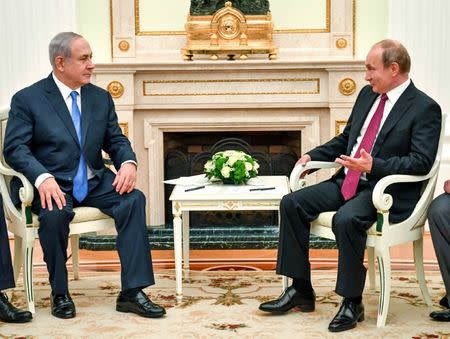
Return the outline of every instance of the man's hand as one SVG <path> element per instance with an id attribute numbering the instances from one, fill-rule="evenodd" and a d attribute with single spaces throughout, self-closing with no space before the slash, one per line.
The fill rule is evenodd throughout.
<path id="1" fill-rule="evenodd" d="M 450 180 L 446 180 L 444 183 L 444 191 L 448 194 L 450 194 Z"/>
<path id="2" fill-rule="evenodd" d="M 61 210 L 63 209 L 63 206 L 66 206 L 65 193 L 62 192 L 59 186 L 54 177 L 49 177 L 40 184 L 38 188 L 42 208 L 48 208 L 49 212 L 53 210 L 52 198 L 54 200 L 58 208 Z"/>
<path id="3" fill-rule="evenodd" d="M 344 155 L 341 155 L 340 158 L 336 158 L 335 162 L 340 164 L 350 170 L 354 170 L 365 173 L 370 173 L 372 166 L 373 160 L 372 156 L 363 149 L 361 149 L 360 154 L 360 158 L 356 158 Z"/>
<path id="4" fill-rule="evenodd" d="M 125 193 L 130 193 L 134 189 L 136 182 L 136 173 L 137 171 L 135 163 L 124 163 L 121 167 L 117 173 L 115 179 L 112 184 L 115 187 L 117 192 L 121 195 Z"/>
<path id="5" fill-rule="evenodd" d="M 307 162 L 311 161 L 311 157 L 308 154 L 304 154 L 296 163 L 296 167 L 298 165 L 305 166 Z M 302 172 L 300 178 L 304 178 L 310 171 L 308 171 L 310 170 Z"/>

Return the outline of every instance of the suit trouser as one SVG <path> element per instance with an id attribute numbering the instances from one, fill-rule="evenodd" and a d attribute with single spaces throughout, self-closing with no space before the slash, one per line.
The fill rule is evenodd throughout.
<path id="1" fill-rule="evenodd" d="M 88 182 L 90 186 L 89 194 L 80 205 L 70 194 L 66 194 L 66 206 L 60 211 L 54 203 L 53 211 L 41 208 L 39 212 L 39 237 L 49 274 L 50 283 L 54 294 L 64 294 L 68 292 L 68 281 L 66 264 L 69 230 L 69 224 L 74 216 L 73 207 L 82 206 L 96 207 L 106 214 L 114 218 L 118 235 L 117 236 L 116 243 L 121 263 L 121 278 L 122 290 L 133 288 L 143 288 L 154 284 L 154 280 L 151 256 L 146 226 L 145 205 L 145 197 L 142 192 L 136 189 L 120 196 L 112 185 L 114 174 L 107 171 L 100 183 L 91 189 L 92 181 Z M 40 206 L 39 201 L 34 202 Z"/>
<path id="2" fill-rule="evenodd" d="M 6 289 L 10 288 L 15 287 L 15 285 L 11 257 L 8 236 L 7 229 L 4 215 L 3 204 L 1 197 L 0 198 L 0 291 Z"/>
<path id="3" fill-rule="evenodd" d="M 333 179 L 293 192 L 283 197 L 280 206 L 280 212 L 281 216 L 277 266 L 277 273 L 293 278 L 311 279 L 309 255 L 310 222 L 315 219 L 321 212 L 330 211 L 337 211 L 332 221 L 332 229 L 335 235 L 338 249 L 338 272 L 335 292 L 344 297 L 356 297 L 361 296 L 365 285 L 366 269 L 363 263 L 367 235 L 366 230 L 371 227 L 376 219 L 376 211 L 372 203 L 372 192 L 367 183 L 360 183 L 356 197 L 345 202 L 340 191 L 340 187 L 342 183 L 342 178 Z"/>
<path id="4" fill-rule="evenodd" d="M 428 218 L 432 239 L 445 287 L 448 301 L 450 302 L 450 194 L 444 193 L 437 197 L 431 204 L 428 213 Z"/>

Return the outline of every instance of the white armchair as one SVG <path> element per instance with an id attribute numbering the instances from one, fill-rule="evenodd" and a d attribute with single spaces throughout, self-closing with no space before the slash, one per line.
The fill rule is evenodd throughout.
<path id="1" fill-rule="evenodd" d="M 33 200 L 34 192 L 34 186 L 26 179 L 24 175 L 11 169 L 5 162 L 3 156 L 3 146 L 4 134 L 6 127 L 9 108 L 2 108 L 0 111 L 0 150 L 1 154 L 0 161 L 0 192 L 2 196 L 8 228 L 9 231 L 14 234 L 14 276 L 17 283 L 21 267 L 23 266 L 23 271 L 24 287 L 29 311 L 35 313 L 33 281 L 32 277 L 33 259 L 33 252 L 35 241 L 38 235 L 38 231 L 39 223 L 36 215 L 31 212 L 31 204 Z M 90 207 L 79 207 L 74 208 L 75 216 L 70 225 L 70 238 L 72 253 L 72 261 L 74 278 L 79 280 L 79 235 L 83 233 L 94 232 L 109 228 L 115 228 L 114 220 L 96 208 Z M 14 176 L 20 179 L 23 186 L 19 192 L 21 204 L 21 208 L 16 208 L 11 200 L 9 183 Z"/>
<path id="2" fill-rule="evenodd" d="M 437 156 L 433 166 L 429 173 L 423 176 L 405 175 L 392 175 L 384 177 L 375 186 L 372 197 L 373 203 L 377 211 L 377 221 L 367 232 L 368 267 L 370 288 L 375 290 L 375 264 L 374 259 L 376 255 L 380 277 L 380 292 L 378 310 L 377 327 L 384 327 L 388 312 L 391 284 L 390 247 L 413 241 L 413 249 L 416 274 L 425 303 L 430 307 L 432 303 L 426 284 L 423 262 L 423 228 L 427 214 L 427 210 L 432 200 L 440 163 L 440 157 L 445 127 L 445 115 L 443 115 L 441 134 Z M 389 221 L 389 210 L 393 203 L 393 197 L 385 192 L 386 188 L 391 184 L 405 182 L 419 182 L 423 182 L 422 195 L 411 215 L 406 220 L 393 225 Z M 290 184 L 292 192 L 306 186 L 306 181 L 303 177 L 303 172 L 313 169 L 340 168 L 339 164 L 332 162 L 309 161 L 305 166 L 297 165 L 290 174 Z M 311 224 L 310 233 L 328 239 L 335 239 L 332 229 L 332 219 L 335 211 L 321 213 Z"/>

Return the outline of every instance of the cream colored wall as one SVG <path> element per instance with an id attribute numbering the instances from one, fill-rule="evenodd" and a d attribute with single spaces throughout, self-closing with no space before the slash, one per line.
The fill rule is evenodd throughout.
<path id="1" fill-rule="evenodd" d="M 77 20 L 77 31 L 89 40 L 94 53 L 95 62 L 111 62 L 109 0 L 76 0 Z M 356 39 L 355 58 L 364 59 L 367 52 L 372 44 L 386 37 L 387 33 L 387 22 L 388 0 L 376 0 L 376 7 L 373 0 L 356 0 Z M 271 5 L 276 29 L 295 28 L 322 28 L 325 0 L 318 1 L 314 0 L 274 0 Z M 158 6 L 152 6 L 152 3 L 161 4 L 153 0 L 140 0 L 141 31 L 178 31 L 183 29 L 189 6 L 189 0 L 168 0 L 164 3 L 164 7 Z M 295 8 L 300 12 L 298 20 L 304 22 L 297 27 L 294 27 L 295 18 L 292 14 Z M 314 7 L 309 6 L 307 11 L 301 9 L 307 7 L 308 2 L 313 3 Z M 284 14 L 280 11 L 284 9 Z"/>
<path id="2" fill-rule="evenodd" d="M 95 62 L 111 62 L 110 19 L 109 4 L 109 0 L 76 0 L 76 31 L 87 39 L 90 43 Z"/>
<path id="3" fill-rule="evenodd" d="M 379 0 L 375 1 L 371 0 L 356 0 L 356 26 L 355 33 L 356 39 L 355 43 L 356 47 L 356 57 L 360 59 L 364 59 L 371 46 L 378 41 L 387 38 L 388 24 L 388 0 Z"/>

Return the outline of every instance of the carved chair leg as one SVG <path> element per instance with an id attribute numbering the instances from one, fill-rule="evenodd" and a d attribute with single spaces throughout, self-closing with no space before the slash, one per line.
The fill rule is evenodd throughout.
<path id="1" fill-rule="evenodd" d="M 23 239 L 17 235 L 15 235 L 14 238 L 14 253 L 13 262 L 14 280 L 16 284 L 18 283 L 18 279 L 20 274 L 21 268 L 23 265 L 24 256 L 23 245 Z"/>
<path id="2" fill-rule="evenodd" d="M 391 286 L 391 268 L 389 248 L 384 246 L 381 248 L 377 249 L 376 256 L 377 254 L 378 265 L 380 273 L 380 291 L 377 322 L 377 327 L 384 327 L 385 325 L 389 307 L 390 294 Z"/>
<path id="3" fill-rule="evenodd" d="M 421 291 L 425 302 L 428 306 L 432 306 L 432 302 L 427 286 L 424 272 L 423 255 L 423 237 L 413 242 L 414 259 L 416 271 L 416 276 L 418 280 Z"/>
<path id="4" fill-rule="evenodd" d="M 368 267 L 369 281 L 369 285 L 371 290 L 375 290 L 376 289 L 375 276 L 375 264 L 374 251 L 374 247 L 367 247 Z"/>
<path id="5" fill-rule="evenodd" d="M 33 270 L 33 256 L 35 237 L 30 237 L 25 241 L 23 241 L 22 246 L 22 252 L 25 259 L 24 262 L 24 287 L 28 306 L 28 310 L 33 313 L 35 313 L 34 293 L 32 272 Z"/>

